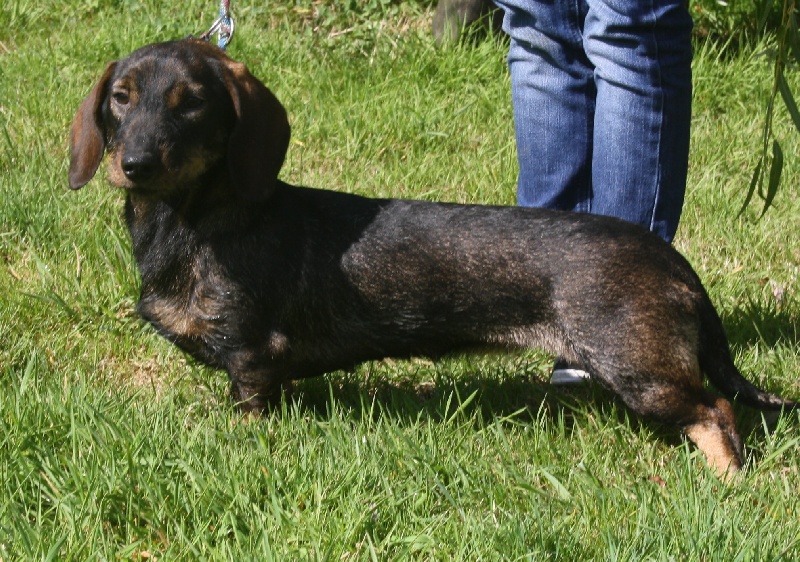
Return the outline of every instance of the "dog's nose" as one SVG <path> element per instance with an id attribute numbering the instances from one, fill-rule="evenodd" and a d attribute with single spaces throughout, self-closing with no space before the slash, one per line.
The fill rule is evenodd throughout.
<path id="1" fill-rule="evenodd" d="M 151 153 L 126 154 L 122 159 L 121 166 L 123 172 L 128 179 L 132 181 L 141 181 L 149 179 L 155 174 L 157 167 L 157 158 Z"/>

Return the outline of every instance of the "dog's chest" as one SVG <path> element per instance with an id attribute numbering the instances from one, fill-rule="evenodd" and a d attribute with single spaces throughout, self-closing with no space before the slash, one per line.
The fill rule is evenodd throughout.
<path id="1" fill-rule="evenodd" d="M 228 317 L 235 307 L 234 298 L 235 292 L 229 280 L 201 257 L 197 257 L 187 268 L 179 268 L 183 274 L 167 283 L 165 278 L 143 278 L 142 293 L 138 308 L 140 314 L 162 334 L 185 350 L 206 361 L 215 362 L 214 357 L 221 346 L 225 346 L 233 337 L 231 324 Z"/>

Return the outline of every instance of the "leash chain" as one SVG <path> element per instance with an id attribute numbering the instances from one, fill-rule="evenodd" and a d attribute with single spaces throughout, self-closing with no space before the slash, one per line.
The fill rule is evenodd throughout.
<path id="1" fill-rule="evenodd" d="M 234 34 L 235 26 L 234 21 L 230 12 L 230 0 L 221 0 L 219 12 L 219 17 L 212 25 L 210 29 L 199 37 L 202 40 L 209 41 L 212 35 L 217 34 L 218 40 L 218 46 L 224 50 L 230 43 Z"/>

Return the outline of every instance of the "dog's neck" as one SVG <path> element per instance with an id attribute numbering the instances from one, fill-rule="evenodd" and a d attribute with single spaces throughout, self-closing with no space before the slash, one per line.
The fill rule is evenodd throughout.
<path id="1" fill-rule="evenodd" d="M 262 205 L 242 200 L 232 193 L 234 187 L 227 182 L 212 179 L 188 190 L 177 190 L 167 197 L 155 197 L 133 192 L 127 195 L 125 207 L 125 219 L 131 235 L 134 253 L 141 270 L 143 283 L 147 283 L 149 278 L 155 278 L 191 268 L 187 256 L 196 255 L 199 247 L 220 237 L 242 235 L 258 221 L 262 211 Z"/>
<path id="2" fill-rule="evenodd" d="M 258 205 L 238 198 L 234 184 L 232 186 L 226 167 L 220 166 L 199 178 L 189 186 L 177 187 L 171 190 L 153 195 L 146 190 L 128 191 L 126 203 L 126 218 L 131 231 L 156 226 L 154 223 L 176 221 L 184 227 L 195 230 L 202 236 L 246 227 L 249 221 L 258 210 Z M 224 220 L 219 219 L 224 216 Z"/>

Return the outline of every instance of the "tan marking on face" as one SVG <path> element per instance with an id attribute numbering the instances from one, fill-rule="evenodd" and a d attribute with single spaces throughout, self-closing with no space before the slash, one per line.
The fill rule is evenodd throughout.
<path id="1" fill-rule="evenodd" d="M 110 109 L 115 118 L 120 119 L 127 107 L 138 104 L 140 96 L 135 78 L 131 76 L 126 76 L 119 79 L 113 83 L 108 93 L 109 97 L 111 98 Z M 124 94 L 127 98 L 127 103 L 120 103 L 117 99 L 117 94 Z"/>
<path id="2" fill-rule="evenodd" d="M 172 87 L 166 94 L 165 102 L 167 107 L 171 110 L 175 110 L 182 104 L 184 99 L 189 95 L 189 87 L 187 83 L 183 82 L 179 82 Z"/>
<path id="3" fill-rule="evenodd" d="M 107 168 L 107 181 L 112 185 L 116 187 L 127 188 L 133 184 L 125 175 L 122 169 L 121 160 L 121 155 L 123 151 L 122 147 L 117 146 L 109 152 L 109 158 Z"/>
<path id="4" fill-rule="evenodd" d="M 161 154 L 163 170 L 158 176 L 147 182 L 146 190 L 155 193 L 165 194 L 178 189 L 182 186 L 189 185 L 204 174 L 224 157 L 219 152 L 210 149 L 196 148 L 194 152 L 187 154 L 178 167 L 171 166 L 169 162 L 169 154 Z M 135 183 L 129 180 L 122 169 L 121 158 L 125 148 L 118 145 L 109 151 L 109 158 L 107 168 L 107 181 L 113 186 L 126 189 L 137 187 Z"/>
<path id="5" fill-rule="evenodd" d="M 168 177 L 164 179 L 175 185 L 183 185 L 191 183 L 205 173 L 215 164 L 222 159 L 222 155 L 217 151 L 200 148 L 195 148 L 192 152 L 186 155 L 185 159 L 177 169 L 168 169 Z"/>

